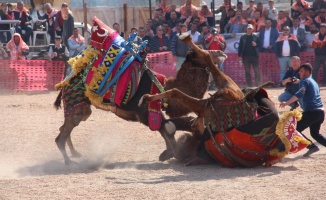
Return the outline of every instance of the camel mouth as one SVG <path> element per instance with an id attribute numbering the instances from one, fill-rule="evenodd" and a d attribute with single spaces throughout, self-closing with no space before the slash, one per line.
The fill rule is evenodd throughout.
<path id="1" fill-rule="evenodd" d="M 186 32 L 185 33 L 181 33 L 179 37 L 179 39 L 183 41 L 184 40 L 188 37 L 190 37 L 190 34 Z"/>

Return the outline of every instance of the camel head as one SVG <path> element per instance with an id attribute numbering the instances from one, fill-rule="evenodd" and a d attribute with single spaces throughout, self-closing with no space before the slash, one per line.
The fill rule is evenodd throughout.
<path id="1" fill-rule="evenodd" d="M 197 151 L 199 142 L 196 138 L 188 133 L 183 133 L 177 140 L 177 147 L 174 157 L 179 161 L 188 163 L 186 162 L 188 162 L 195 158 L 196 156 Z"/>
<path id="2" fill-rule="evenodd" d="M 203 49 L 200 45 L 196 45 L 192 40 L 191 36 L 187 33 L 182 33 L 179 37 L 180 40 L 190 46 L 191 48 L 188 53 L 186 58 L 190 60 L 192 63 L 196 63 L 196 65 L 200 65 L 206 68 L 207 67 L 210 71 L 214 71 L 219 70 L 216 66 L 215 64 L 218 62 L 223 62 L 227 57 L 225 53 L 224 55 L 224 52 L 217 50 L 212 50 L 208 51 Z"/>
<path id="3" fill-rule="evenodd" d="M 218 50 L 206 50 L 208 51 L 210 55 L 212 60 L 213 60 L 213 63 L 223 62 L 227 59 L 227 55 L 222 51 Z"/>

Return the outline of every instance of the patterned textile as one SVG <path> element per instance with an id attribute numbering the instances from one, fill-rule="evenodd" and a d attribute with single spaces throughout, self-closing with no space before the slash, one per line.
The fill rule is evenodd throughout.
<path id="1" fill-rule="evenodd" d="M 82 106 L 86 104 L 90 104 L 89 100 L 88 99 L 85 95 L 85 87 L 82 74 L 78 74 L 70 80 L 70 83 L 64 87 L 63 92 L 62 98 L 64 102 L 64 109 L 65 117 L 66 117 L 73 113 L 76 108 L 80 106 Z"/>
<path id="2" fill-rule="evenodd" d="M 205 124 L 211 124 L 213 132 L 224 132 L 232 128 L 235 128 L 246 124 L 256 118 L 256 114 L 257 104 L 256 102 L 249 102 L 244 99 L 237 101 L 228 101 L 222 100 L 217 102 L 216 100 L 214 104 L 208 105 L 212 107 L 211 112 L 205 116 Z"/>

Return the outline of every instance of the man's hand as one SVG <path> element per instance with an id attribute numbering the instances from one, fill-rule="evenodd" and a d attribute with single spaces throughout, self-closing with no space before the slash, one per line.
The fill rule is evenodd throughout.
<path id="1" fill-rule="evenodd" d="M 280 104 L 280 108 L 283 108 L 288 105 L 287 102 L 281 102 Z"/>

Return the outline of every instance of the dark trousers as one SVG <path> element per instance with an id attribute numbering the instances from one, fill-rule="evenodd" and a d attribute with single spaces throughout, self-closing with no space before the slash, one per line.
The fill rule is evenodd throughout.
<path id="1" fill-rule="evenodd" d="M 245 70 L 245 74 L 246 82 L 249 87 L 252 87 L 251 72 L 251 64 L 253 67 L 255 76 L 255 80 L 256 86 L 259 86 L 261 81 L 260 74 L 259 70 L 258 69 L 259 65 L 258 56 L 243 56 L 242 58 Z"/>
<path id="2" fill-rule="evenodd" d="M 318 81 L 318 74 L 320 66 L 322 65 L 323 69 L 323 76 L 322 83 L 323 85 L 326 84 L 326 63 L 325 65 L 326 60 L 326 56 L 322 56 L 316 55 L 318 56 L 315 56 L 314 64 L 313 68 L 312 77 L 317 83 Z"/>
<path id="3" fill-rule="evenodd" d="M 310 134 L 314 140 L 315 140 L 319 143 L 324 146 L 326 146 L 326 138 L 319 133 L 322 122 L 323 124 L 324 118 L 324 114 L 325 116 L 324 110 L 315 110 L 311 111 L 304 111 L 302 114 L 302 118 L 297 124 L 297 131 L 301 133 L 307 140 L 312 141 L 302 134 L 302 131 L 309 127 L 310 129 Z"/>

